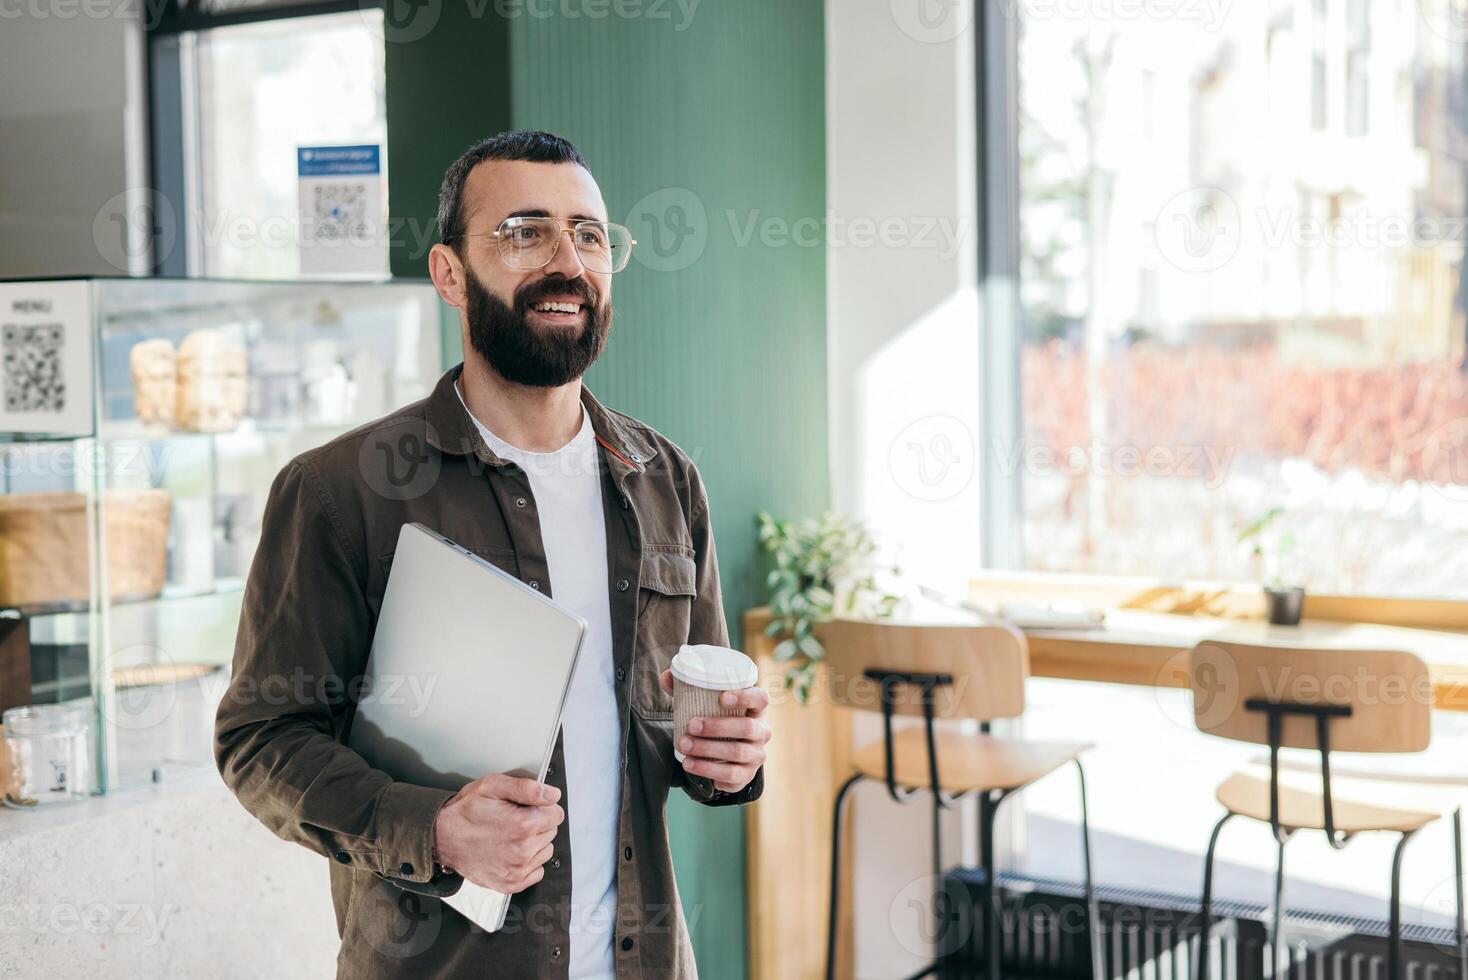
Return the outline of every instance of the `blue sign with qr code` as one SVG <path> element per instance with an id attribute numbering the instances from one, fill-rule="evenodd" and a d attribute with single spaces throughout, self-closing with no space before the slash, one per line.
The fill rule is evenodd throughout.
<path id="1" fill-rule="evenodd" d="M 381 173 L 380 145 L 349 145 L 334 146 L 298 147 L 298 177 L 342 176 L 347 175 L 376 175 Z"/>

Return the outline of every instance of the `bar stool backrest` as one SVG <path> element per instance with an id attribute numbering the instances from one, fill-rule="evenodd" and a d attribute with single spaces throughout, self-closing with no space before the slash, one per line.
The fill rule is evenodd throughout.
<path id="1" fill-rule="evenodd" d="M 1198 644 L 1191 652 L 1189 670 L 1197 728 L 1210 735 L 1257 744 L 1270 745 L 1271 713 L 1278 719 L 1278 747 L 1357 752 L 1404 753 L 1426 750 L 1430 740 L 1431 683 L 1426 666 L 1419 657 L 1403 651 L 1308 648 L 1208 640 Z M 1321 717 L 1328 721 L 1328 744 L 1320 745 Z"/>
<path id="2" fill-rule="evenodd" d="M 1023 634 L 1009 625 L 967 624 L 916 624 L 887 621 L 838 618 L 818 627 L 829 669 L 830 697 L 833 704 L 864 710 L 883 710 L 880 674 L 888 676 L 894 688 L 891 711 L 895 714 L 924 715 L 920 678 L 945 678 L 930 687 L 934 717 L 988 720 L 1022 715 L 1025 703 L 1025 680 L 1029 673 L 1028 648 Z"/>

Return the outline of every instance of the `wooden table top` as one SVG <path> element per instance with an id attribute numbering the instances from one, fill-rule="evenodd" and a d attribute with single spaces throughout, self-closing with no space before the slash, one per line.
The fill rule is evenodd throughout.
<path id="1" fill-rule="evenodd" d="M 1196 643 L 1208 639 L 1341 649 L 1402 650 L 1415 654 L 1427 663 L 1433 680 L 1435 706 L 1445 710 L 1468 711 L 1468 633 L 1359 623 L 1307 620 L 1296 626 L 1275 626 L 1259 620 L 1244 620 L 1121 609 L 1108 611 L 1103 628 L 1089 630 L 1027 629 L 1033 676 L 1169 687 L 1187 687 L 1186 654 Z"/>

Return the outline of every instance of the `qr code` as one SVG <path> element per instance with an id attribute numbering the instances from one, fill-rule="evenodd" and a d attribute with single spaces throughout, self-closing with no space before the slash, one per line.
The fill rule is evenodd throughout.
<path id="1" fill-rule="evenodd" d="M 319 241 L 340 241 L 367 237 L 366 216 L 366 185 L 362 183 L 344 183 L 340 184 L 318 184 L 312 190 L 312 226 L 314 238 Z"/>
<path id="2" fill-rule="evenodd" d="M 5 405 L 7 411 L 59 413 L 66 408 L 66 393 L 62 370 L 64 332 L 61 324 L 20 325 L 6 323 L 0 331 L 0 358 L 3 362 Z"/>

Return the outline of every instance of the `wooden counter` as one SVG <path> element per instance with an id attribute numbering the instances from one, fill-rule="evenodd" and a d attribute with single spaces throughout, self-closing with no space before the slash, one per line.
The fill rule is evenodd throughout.
<path id="1" fill-rule="evenodd" d="M 754 980 L 807 980 L 824 976 L 827 908 L 829 897 L 832 810 L 839 785 L 850 775 L 851 721 L 849 710 L 831 706 L 824 697 L 825 673 L 818 668 L 810 704 L 800 705 L 783 686 L 786 665 L 772 660 L 774 641 L 763 634 L 771 618 L 766 608 L 751 610 L 743 618 L 746 653 L 758 662 L 761 681 L 772 697 L 767 719 L 775 736 L 769 744 L 763 798 L 745 808 L 750 977 Z M 838 976 L 850 976 L 850 875 L 845 875 L 838 947 L 843 951 Z M 847 827 L 856 808 L 847 806 Z"/>

